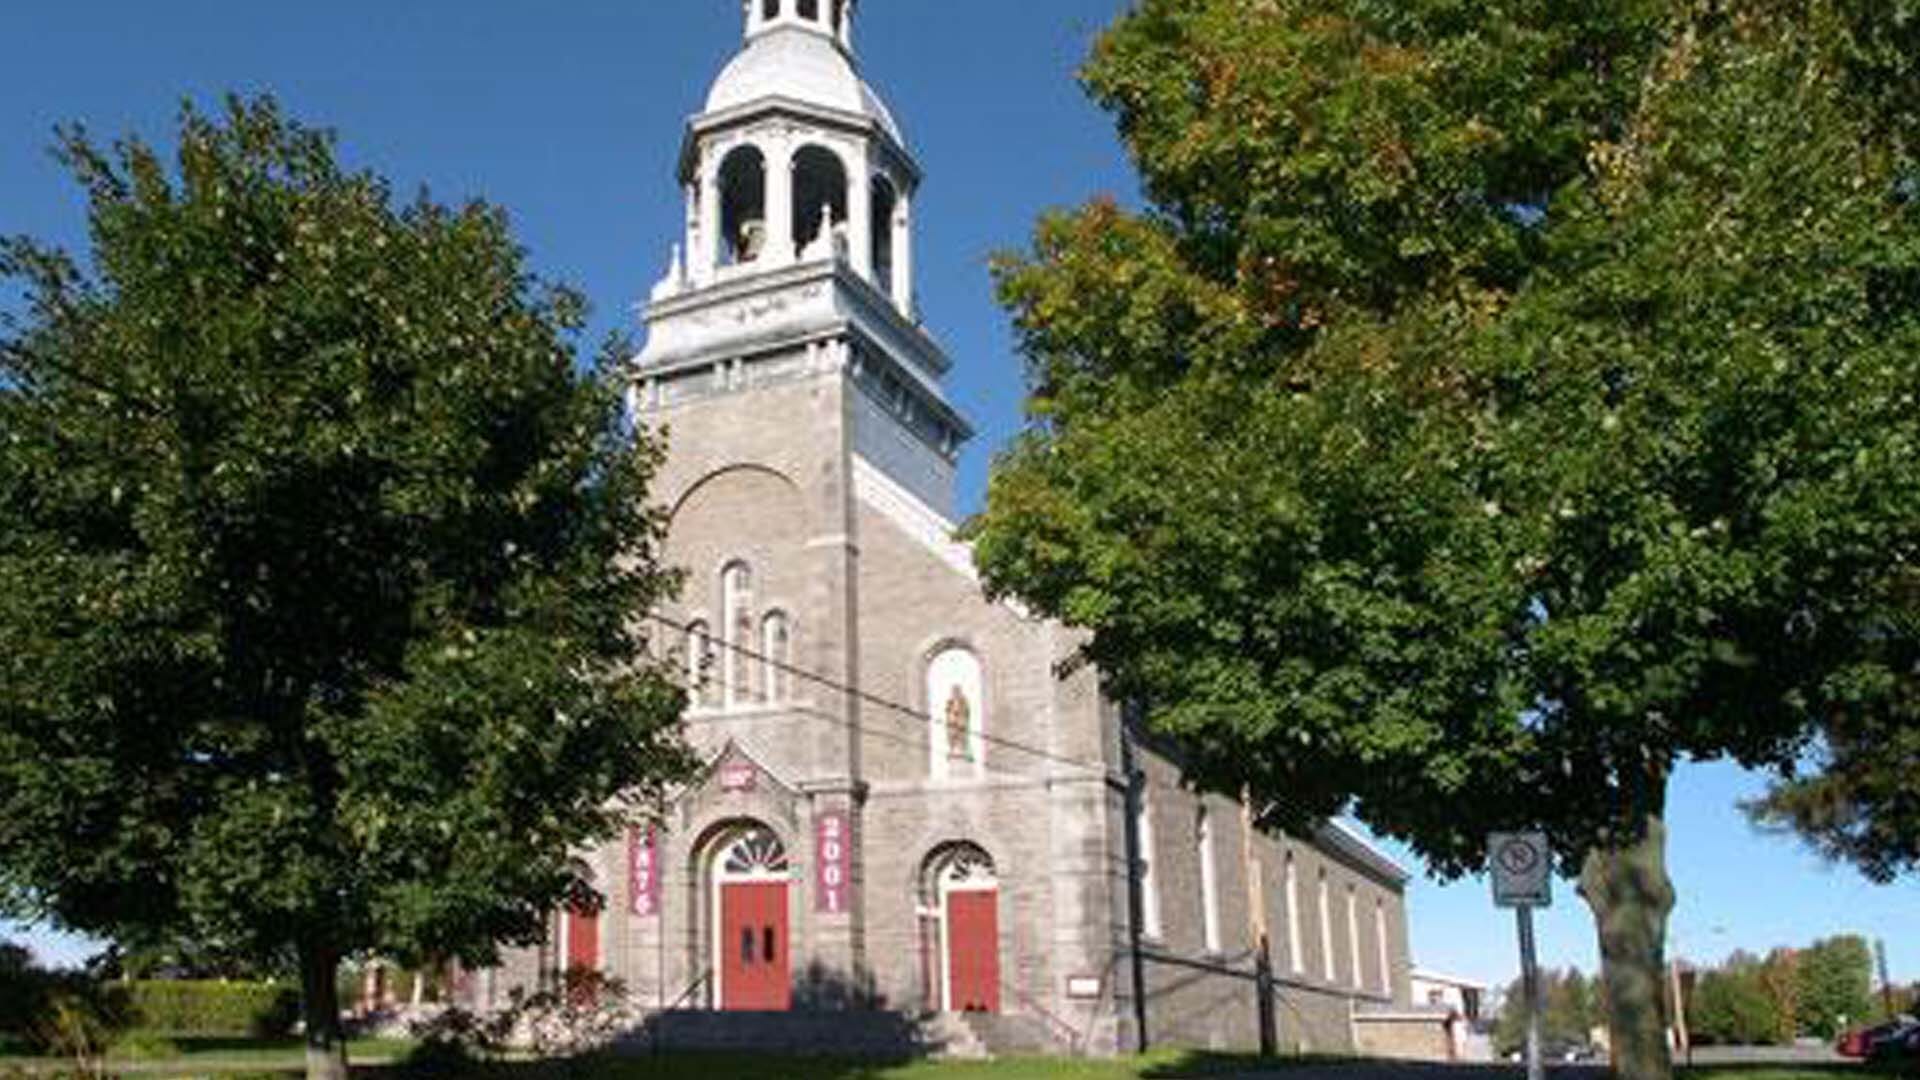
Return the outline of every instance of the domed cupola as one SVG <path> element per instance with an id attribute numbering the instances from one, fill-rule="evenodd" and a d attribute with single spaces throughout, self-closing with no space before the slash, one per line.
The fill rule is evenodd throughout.
<path id="1" fill-rule="evenodd" d="M 860 76 L 851 45 L 856 0 L 744 0 L 744 46 L 714 81 L 702 112 L 690 121 L 679 168 L 687 202 L 685 249 L 654 293 L 655 300 L 802 263 L 840 262 L 890 302 L 904 318 L 913 319 L 910 206 L 921 175 L 888 108 Z"/>

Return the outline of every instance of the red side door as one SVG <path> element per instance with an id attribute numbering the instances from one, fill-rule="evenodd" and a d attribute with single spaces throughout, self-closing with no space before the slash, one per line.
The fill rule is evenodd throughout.
<path id="1" fill-rule="evenodd" d="M 948 932 L 948 967 L 951 991 L 951 1007 L 954 1011 L 997 1013 L 1000 1007 L 998 966 L 997 891 L 955 891 L 947 896 Z"/>
<path id="2" fill-rule="evenodd" d="M 595 970 L 599 968 L 599 913 L 593 910 L 570 909 L 567 914 L 567 968 Z"/>
<path id="3" fill-rule="evenodd" d="M 722 1009 L 733 1011 L 787 1011 L 791 1006 L 790 950 L 786 883 L 728 883 L 722 886 L 720 932 Z"/>

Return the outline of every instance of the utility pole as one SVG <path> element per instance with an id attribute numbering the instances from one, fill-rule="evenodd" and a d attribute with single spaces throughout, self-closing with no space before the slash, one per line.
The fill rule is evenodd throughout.
<path id="1" fill-rule="evenodd" d="M 1256 1005 L 1261 1052 L 1264 1057 L 1277 1056 L 1278 1038 L 1275 1020 L 1274 989 L 1270 951 L 1270 931 L 1265 900 L 1263 875 L 1255 854 L 1255 816 L 1252 810 L 1250 787 L 1243 784 L 1240 795 L 1243 873 L 1246 881 L 1250 936 L 1254 950 Z"/>
<path id="2" fill-rule="evenodd" d="M 1129 947 L 1134 1018 L 1136 1025 L 1136 1051 L 1144 1055 L 1150 1048 L 1143 949 L 1144 900 L 1142 891 L 1139 823 L 1146 778 L 1135 763 L 1129 718 L 1123 715 L 1120 721 L 1120 736 L 1122 769 L 1127 785 L 1125 835 L 1129 914 Z"/>

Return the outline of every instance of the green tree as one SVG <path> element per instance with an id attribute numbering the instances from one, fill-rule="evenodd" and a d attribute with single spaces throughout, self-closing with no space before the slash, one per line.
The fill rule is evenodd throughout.
<path id="1" fill-rule="evenodd" d="M 1761 824 L 1800 835 L 1826 858 L 1855 866 L 1867 877 L 1882 884 L 1920 866 L 1920 675 L 1920 653 L 1907 658 L 1906 677 L 1894 679 L 1886 690 L 1897 706 L 1886 713 L 1842 712 L 1821 725 L 1816 766 L 1805 770 L 1790 765 L 1786 777 L 1746 808 Z M 1908 642 L 1920 640 L 1920 604 L 1910 603 L 1897 606 L 1892 616 L 1902 622 L 1898 638 Z M 1908 586 L 1920 591 L 1920 580 Z M 1898 673 L 1897 660 L 1888 670 Z"/>
<path id="2" fill-rule="evenodd" d="M 1872 956 L 1865 939 L 1854 935 L 1844 935 L 1821 940 L 1798 953 L 1796 998 L 1799 1029 L 1802 1034 L 1831 1039 L 1847 1026 L 1873 1015 L 1877 1008 L 1872 989 Z"/>
<path id="3" fill-rule="evenodd" d="M 1541 1024 L 1543 1042 L 1550 1045 L 1586 1045 L 1598 1017 L 1593 984 L 1576 966 L 1565 969 L 1543 969 L 1539 974 L 1544 1005 Z M 1500 1012 L 1495 1020 L 1493 1039 L 1496 1051 L 1503 1056 L 1522 1050 L 1525 1045 L 1527 1026 L 1527 1007 L 1523 980 L 1517 978 L 1511 982 L 1502 996 Z"/>
<path id="4" fill-rule="evenodd" d="M 1688 1027 L 1695 1041 L 1704 1044 L 1737 1045 L 1760 1045 L 1781 1041 L 1775 1006 L 1765 979 L 1763 965 L 1756 961 L 1730 962 L 1719 969 L 1703 972 L 1697 980 L 1688 1008 Z"/>
<path id="5" fill-rule="evenodd" d="M 1674 895 L 1664 865 L 1664 798 L 1676 762 L 1723 758 L 1776 767 L 1797 757 L 1816 718 L 1888 709 L 1886 683 L 1910 645 L 1888 613 L 1901 567 L 1920 555 L 1916 415 L 1920 247 L 1910 102 L 1920 23 L 1858 0 L 1784 4 L 1615 0 L 1514 8 L 1437 0 L 1142 0 L 1103 35 L 1083 76 L 1138 163 L 1149 207 L 1132 214 L 1106 201 L 1041 221 L 1031 251 L 996 265 L 1030 371 L 1030 430 L 996 463 L 986 513 L 970 527 L 989 588 L 1092 632 L 1085 652 L 1211 782 L 1268 793 L 1283 825 L 1349 808 L 1379 831 L 1405 839 L 1443 876 L 1480 870 L 1489 829 L 1545 826 L 1596 919 L 1616 1062 L 1634 1080 L 1667 1077 L 1664 934 Z"/>
<path id="6" fill-rule="evenodd" d="M 175 166 L 137 139 L 103 149 L 75 130 L 58 147 L 88 196 L 92 270 L 23 238 L 0 247 L 0 269 L 26 289 L 26 309 L 0 340 L 0 885 L 11 905 L 108 938 L 210 941 L 301 973 L 310 1076 L 344 1076 L 334 973 L 345 954 L 449 955 L 484 964 L 502 942 L 533 942 L 557 903 L 589 899 L 572 856 L 616 828 L 688 763 L 675 731 L 682 695 L 648 652 L 636 618 L 676 584 L 656 563 L 665 518 L 645 500 L 660 449 L 625 429 L 612 371 L 576 367 L 580 299 L 531 277 L 500 211 L 478 203 L 451 210 L 422 197 L 399 207 L 381 179 L 336 165 L 331 137 L 283 118 L 271 101 L 232 101 L 217 118 L 183 109 Z"/>

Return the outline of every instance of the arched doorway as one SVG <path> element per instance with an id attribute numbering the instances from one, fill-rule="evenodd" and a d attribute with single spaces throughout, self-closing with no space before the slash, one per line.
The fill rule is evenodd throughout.
<path id="1" fill-rule="evenodd" d="M 791 945 L 788 894 L 790 873 L 788 855 L 783 843 L 770 829 L 755 823 L 741 823 L 725 830 L 713 844 L 709 878 L 711 883 L 712 969 L 716 985 L 714 999 L 720 1009 L 731 1011 L 787 1011 L 791 1005 Z"/>
<path id="2" fill-rule="evenodd" d="M 960 842 L 936 848 L 923 866 L 920 887 L 921 950 L 928 1009 L 935 1011 L 998 1013 L 1000 1000 L 997 875 L 990 857 L 975 844 Z"/>

